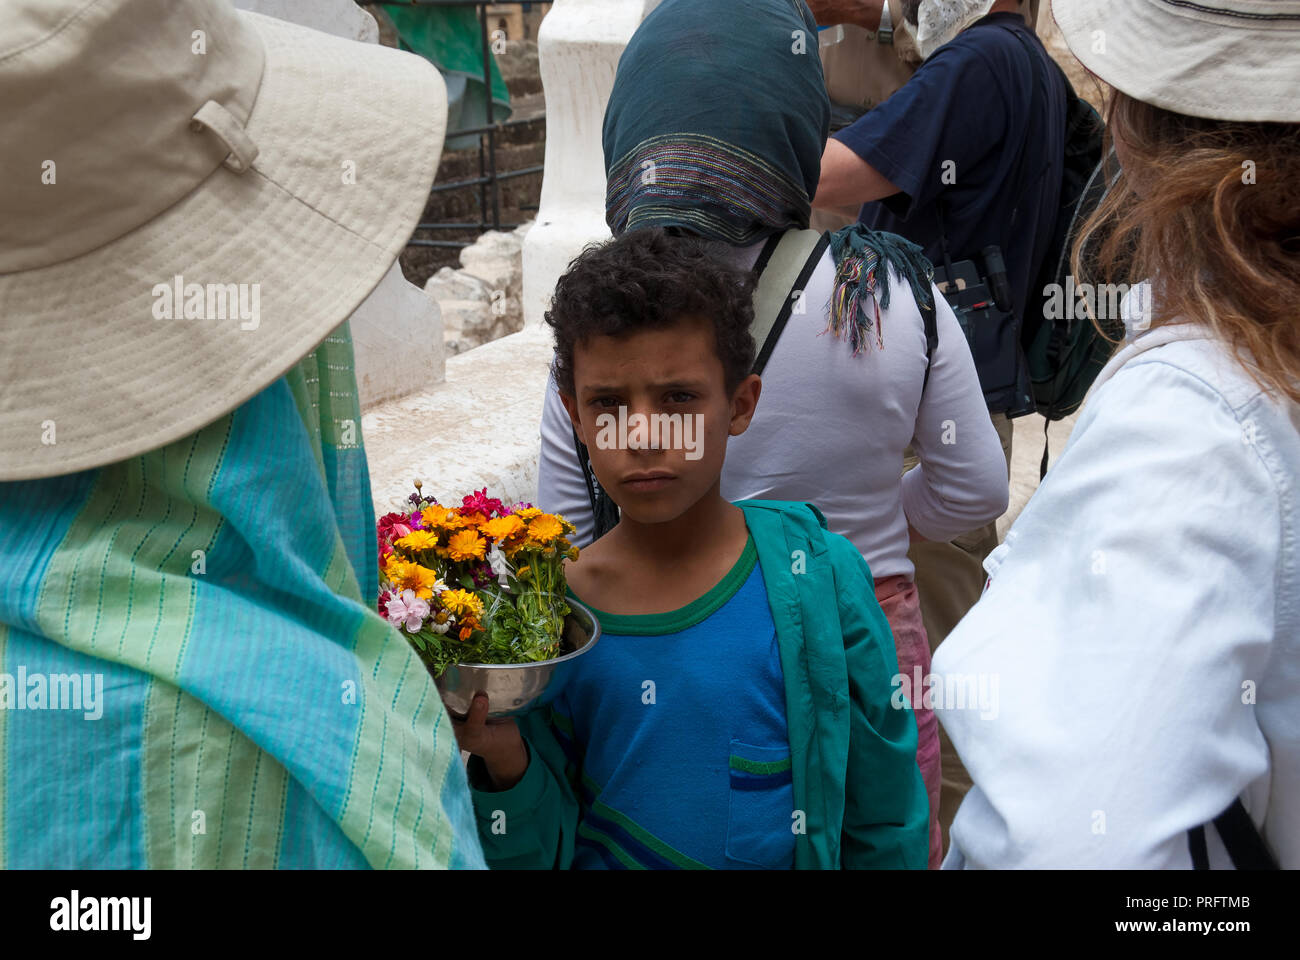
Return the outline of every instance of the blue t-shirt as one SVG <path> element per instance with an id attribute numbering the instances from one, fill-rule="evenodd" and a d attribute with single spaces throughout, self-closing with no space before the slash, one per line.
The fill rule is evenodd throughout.
<path id="1" fill-rule="evenodd" d="M 595 611 L 603 631 L 597 645 L 577 661 L 561 695 L 552 703 L 557 739 L 582 769 L 574 868 L 793 868 L 795 844 L 791 768 L 783 678 L 775 627 L 752 536 L 731 571 L 709 592 L 681 609 L 663 614 L 632 616 Z"/>
<path id="2" fill-rule="evenodd" d="M 921 245 L 933 263 L 943 265 L 936 200 L 943 199 L 944 229 L 952 261 L 975 258 L 985 246 L 996 244 L 1002 249 L 1018 316 L 1022 316 L 1030 285 L 1042 263 L 1058 211 L 1063 168 L 1065 123 L 1065 89 L 1062 75 L 1019 13 L 996 13 L 983 18 L 936 51 L 896 93 L 834 136 L 900 188 L 900 194 L 862 206 L 860 220 L 874 229 L 895 232 Z M 1030 49 L 1041 62 L 1036 66 L 1030 61 Z"/>

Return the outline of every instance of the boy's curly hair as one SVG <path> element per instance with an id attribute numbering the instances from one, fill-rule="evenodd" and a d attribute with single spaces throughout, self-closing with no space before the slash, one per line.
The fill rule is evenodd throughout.
<path id="1" fill-rule="evenodd" d="M 559 280 L 545 320 L 554 330 L 556 348 L 553 369 L 561 393 L 574 396 L 574 346 L 593 336 L 619 336 L 670 325 L 689 315 L 713 321 L 717 354 L 723 366 L 726 388 L 729 393 L 751 372 L 756 350 L 750 328 L 753 317 L 752 296 L 756 281 L 753 273 L 731 267 L 720 259 L 721 246 L 691 234 L 671 234 L 660 228 L 646 228 L 627 232 L 615 240 L 586 247 Z"/>

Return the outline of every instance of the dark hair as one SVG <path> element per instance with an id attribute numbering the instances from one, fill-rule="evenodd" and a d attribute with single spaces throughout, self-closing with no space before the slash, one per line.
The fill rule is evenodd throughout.
<path id="1" fill-rule="evenodd" d="M 613 241 L 586 247 L 559 279 L 545 321 L 553 328 L 556 344 L 553 371 L 562 394 L 574 395 L 574 346 L 593 336 L 624 336 L 642 330 L 666 327 L 690 315 L 713 322 L 716 352 L 724 371 L 726 389 L 730 392 L 751 372 L 756 352 L 752 334 L 754 275 L 721 261 L 722 247 L 691 234 L 671 235 L 660 227 L 631 230 Z"/>

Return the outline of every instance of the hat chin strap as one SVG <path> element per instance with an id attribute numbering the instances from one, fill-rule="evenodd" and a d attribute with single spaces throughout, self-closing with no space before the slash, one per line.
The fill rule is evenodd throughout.
<path id="1" fill-rule="evenodd" d="M 208 100 L 193 116 L 189 127 L 196 132 L 207 129 L 224 143 L 229 151 L 222 164 L 234 172 L 241 174 L 249 170 L 260 150 L 247 134 L 238 119 L 226 108 L 214 100 Z"/>

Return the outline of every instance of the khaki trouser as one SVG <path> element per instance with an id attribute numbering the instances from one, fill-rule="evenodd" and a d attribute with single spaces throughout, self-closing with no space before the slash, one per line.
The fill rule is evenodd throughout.
<path id="1" fill-rule="evenodd" d="M 999 543 L 995 521 L 949 542 L 914 542 L 908 554 L 915 566 L 915 582 L 918 590 L 922 616 L 932 653 L 980 597 L 987 579 L 981 563 Z M 950 828 L 959 804 L 971 786 L 971 781 L 941 723 L 939 731 L 942 774 L 939 817 L 944 851 L 948 849 Z M 991 418 L 1000 438 L 1010 474 L 1012 423 L 1005 414 L 992 414 Z M 917 461 L 909 447 L 905 457 L 905 471 L 915 466 Z"/>

